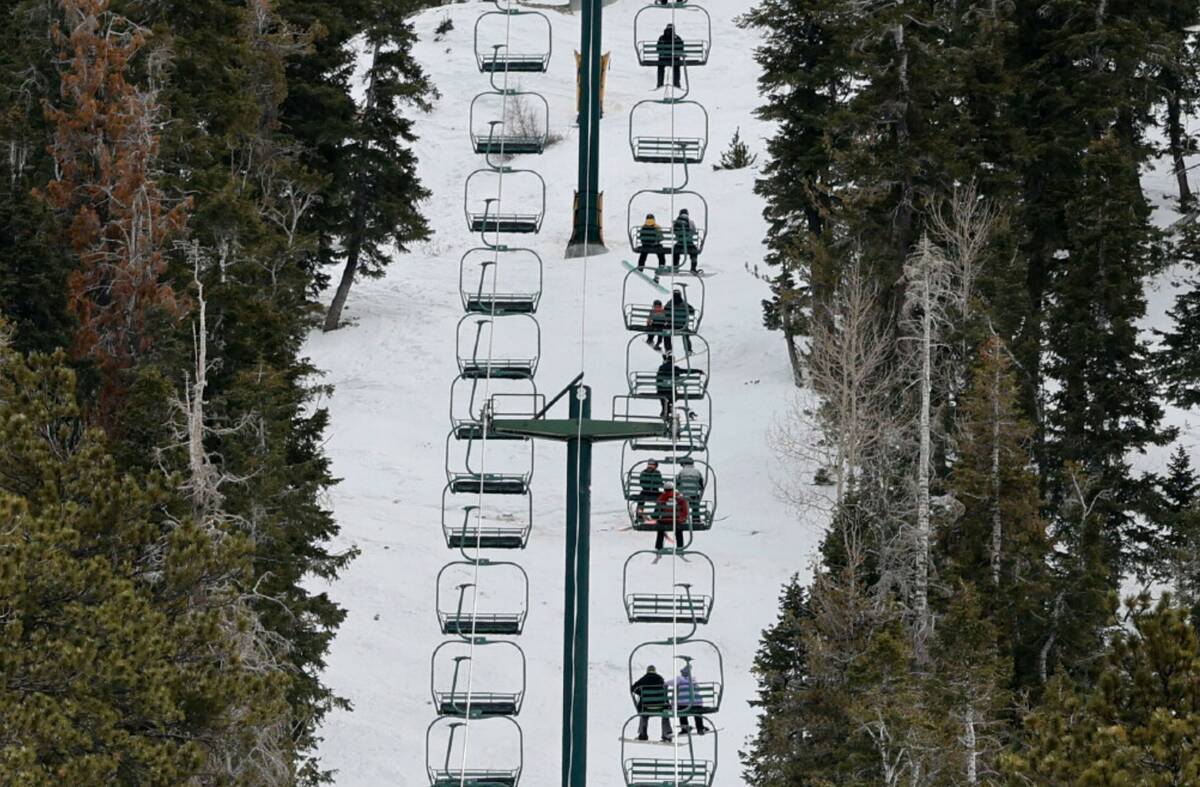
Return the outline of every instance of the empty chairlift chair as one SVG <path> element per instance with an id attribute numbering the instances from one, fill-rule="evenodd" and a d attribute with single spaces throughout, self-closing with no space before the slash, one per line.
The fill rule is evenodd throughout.
<path id="1" fill-rule="evenodd" d="M 533 509 L 532 491 L 523 497 L 504 496 L 488 501 L 482 509 L 478 504 L 479 495 L 475 494 L 456 495 L 447 487 L 443 492 L 441 512 L 441 524 L 447 547 L 465 551 L 477 549 L 524 549 L 528 542 L 532 527 Z"/>
<path id="2" fill-rule="evenodd" d="M 709 115 L 704 106 L 696 101 L 672 99 L 646 99 L 636 103 L 629 114 L 629 144 L 635 162 L 692 165 L 704 162 L 709 139 Z M 678 134 L 678 127 L 692 133 Z"/>
<path id="3" fill-rule="evenodd" d="M 707 65 L 713 41 L 711 15 L 702 7 L 685 1 L 648 5 L 638 11 L 634 19 L 634 41 L 639 65 L 646 67 L 671 67 L 681 65 L 691 68 Z M 669 46 L 659 41 L 663 27 L 670 23 L 683 43 L 676 42 Z"/>
<path id="4" fill-rule="evenodd" d="M 489 158 L 489 164 L 493 163 L 491 158 L 521 155 L 537 155 L 543 153 L 549 140 L 550 111 L 548 101 L 539 93 L 514 90 L 495 90 L 479 94 L 472 100 L 469 112 L 469 128 L 474 151 Z"/>
<path id="5" fill-rule="evenodd" d="M 519 636 L 523 631 L 529 608 L 529 585 L 527 573 L 516 563 L 480 559 L 472 561 L 459 561 L 448 564 L 439 572 L 437 579 L 437 612 L 442 634 L 467 638 L 495 636 Z M 500 587 L 500 600 L 475 598 L 477 587 L 472 578 L 476 566 L 494 579 L 485 585 L 495 594 Z M 455 574 L 461 581 L 452 585 Z M 495 584 L 502 579 L 508 582 L 504 585 Z"/>
<path id="6" fill-rule="evenodd" d="M 434 652 L 431 661 L 431 693 L 438 715 L 472 719 L 519 715 L 527 687 L 526 659 L 523 650 L 515 643 L 503 640 L 488 641 L 481 639 L 473 643 L 457 640 L 442 643 Z"/>
<path id="7" fill-rule="evenodd" d="M 493 0 L 497 10 L 484 13 L 477 18 L 474 31 L 474 47 L 478 68 L 483 73 L 491 74 L 494 85 L 497 74 L 529 74 L 546 72 L 552 55 L 552 27 L 549 18 L 540 12 L 518 8 L 513 1 Z M 508 42 L 514 39 L 531 42 L 538 41 L 542 42 L 519 51 L 512 50 Z M 532 27 L 544 30 L 544 34 L 533 35 Z"/>
<path id="8" fill-rule="evenodd" d="M 537 393 L 535 381 L 526 378 L 513 380 L 499 379 L 489 381 L 478 377 L 464 377 L 460 375 L 451 385 L 450 404 L 450 417 L 454 438 L 461 440 L 482 440 L 485 435 L 485 422 L 487 426 L 486 435 L 487 440 L 520 440 L 525 438 L 498 431 L 490 426 L 495 416 L 518 418 L 531 417 L 544 406 L 544 396 Z"/>
<path id="9" fill-rule="evenodd" d="M 546 211 L 546 184 L 541 175 L 533 170 L 503 167 L 479 169 L 471 173 L 465 181 L 464 190 L 464 207 L 467 224 L 470 230 L 483 236 L 484 242 L 493 248 L 496 244 L 488 242 L 486 236 L 500 234 L 534 234 L 540 231 Z M 501 174 L 505 179 L 505 200 L 527 206 L 525 210 L 513 211 L 501 204 L 499 181 Z M 480 196 L 483 187 L 478 184 L 487 179 L 496 181 L 496 188 Z"/>
<path id="10" fill-rule="evenodd" d="M 459 320 L 457 335 L 457 355 L 460 375 L 467 379 L 497 379 L 514 380 L 533 379 L 540 359 L 541 345 L 541 331 L 537 321 L 528 315 L 510 315 L 491 317 L 468 315 Z"/>
<path id="11" fill-rule="evenodd" d="M 466 721 L 446 717 L 435 720 L 429 727 L 426 734 L 426 765 L 430 787 L 518 787 L 523 769 L 523 732 L 515 720 L 509 717 L 494 717 L 470 721 L 471 729 L 470 752 L 466 750 Z M 435 755 L 434 747 L 439 739 L 445 739 L 445 755 Z M 476 765 L 481 760 L 488 762 L 487 766 Z"/>
<path id="12" fill-rule="evenodd" d="M 544 268 L 542 258 L 534 250 L 522 248 L 497 248 L 477 247 L 466 252 L 460 260 L 459 288 L 464 310 L 468 313 L 501 316 L 536 313 L 542 295 Z"/>
<path id="13" fill-rule="evenodd" d="M 623 597 L 627 618 L 630 623 L 701 625 L 709 623 L 715 600 L 715 566 L 708 556 L 700 552 L 691 551 L 687 553 L 691 565 L 687 566 L 688 575 L 698 582 L 677 582 L 673 580 L 671 567 L 653 563 L 658 554 L 652 550 L 642 550 L 631 555 L 625 563 L 623 573 Z M 658 583 L 653 582 L 656 574 L 661 575 Z"/>
<path id="14" fill-rule="evenodd" d="M 506 441 L 487 448 L 487 466 L 491 468 L 499 467 L 503 470 L 484 469 L 484 440 L 458 440 L 453 429 L 446 440 L 446 472 L 448 489 L 456 494 L 528 495 L 533 475 L 535 454 L 533 441 Z"/>

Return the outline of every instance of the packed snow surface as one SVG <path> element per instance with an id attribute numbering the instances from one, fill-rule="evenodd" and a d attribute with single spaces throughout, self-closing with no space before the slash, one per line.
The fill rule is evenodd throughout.
<path id="1" fill-rule="evenodd" d="M 423 207 L 436 233 L 432 241 L 398 257 L 383 279 L 356 282 L 346 314 L 353 324 L 332 334 L 313 334 L 307 350 L 336 392 L 327 403 L 333 419 L 327 449 L 340 482 L 330 502 L 342 529 L 337 547 L 357 546 L 362 554 L 328 591 L 349 612 L 330 653 L 325 681 L 354 704 L 353 712 L 330 714 L 320 753 L 341 787 L 425 784 L 425 730 L 435 716 L 430 697 L 430 654 L 441 641 L 434 609 L 435 574 L 458 555 L 445 547 L 440 524 L 450 385 L 456 374 L 455 334 L 462 312 L 458 288 L 458 260 L 480 241 L 467 231 L 463 210 L 463 180 L 483 163 L 472 152 L 467 132 L 470 101 L 489 86 L 473 55 L 473 25 L 484 4 L 472 3 L 431 10 L 416 17 L 417 55 L 442 94 L 433 111 L 417 120 L 421 174 L 434 196 Z M 761 302 L 770 292 L 753 270 L 764 271 L 762 201 L 752 193 L 756 169 L 714 173 L 711 167 L 737 128 L 757 153 L 771 129 L 751 116 L 757 102 L 756 33 L 735 27 L 734 18 L 752 6 L 748 0 L 702 3 L 712 13 L 714 44 L 710 65 L 693 71 L 693 98 L 703 103 L 710 117 L 707 163 L 692 169 L 692 184 L 712 205 L 703 267 L 720 274 L 708 280 L 702 333 L 711 345 L 713 423 L 709 460 L 718 476 L 719 520 L 696 544 L 716 562 L 716 602 L 712 622 L 700 632 L 720 645 L 725 661 L 717 785 L 742 784 L 737 753 L 754 729 L 752 662 L 761 632 L 776 616 L 779 589 L 792 573 L 806 574 L 821 524 L 791 510 L 777 488 L 788 479 L 769 446 L 769 434 L 793 395 L 783 338 L 761 327 Z M 653 69 L 639 67 L 633 55 L 636 0 L 618 0 L 605 11 L 604 47 L 612 53 L 602 131 L 601 174 L 609 254 L 585 260 L 563 260 L 576 181 L 578 132 L 574 123 L 574 49 L 578 48 L 579 16 L 552 12 L 553 54 L 549 74 L 522 76 L 520 87 L 541 92 L 551 103 L 551 130 L 565 138 L 542 156 L 516 159 L 514 166 L 536 168 L 546 177 L 548 210 L 542 232 L 529 243 L 545 258 L 545 292 L 537 318 L 542 328 L 538 389 L 552 395 L 582 370 L 594 392 L 594 416 L 607 417 L 613 395 L 624 393 L 627 334 L 622 324 L 623 259 L 631 259 L 625 233 L 627 200 L 637 189 L 670 186 L 667 166 L 633 163 L 628 142 L 629 111 L 637 101 L 655 96 Z M 621 494 L 619 445 L 597 447 L 593 481 L 591 647 L 588 784 L 600 787 L 622 784 L 619 735 L 632 710 L 628 689 L 628 655 L 641 642 L 670 634 L 670 626 L 631 626 L 623 616 L 622 564 L 633 551 L 652 547 L 653 534 L 629 532 Z M 544 443 L 537 448 L 534 482 L 535 526 L 528 550 L 488 556 L 519 561 L 531 578 L 531 612 L 521 644 L 528 656 L 528 696 L 519 721 L 525 733 L 523 786 L 546 787 L 560 782 L 560 745 L 565 449 Z M 470 767 L 509 767 L 513 752 L 499 737 L 472 723 Z M 512 26 L 513 51 L 537 51 L 539 28 L 524 20 Z M 526 210 L 529 195 L 514 178 L 504 181 L 507 209 Z M 680 111 L 675 120 L 679 136 L 702 136 L 704 119 Z M 482 574 L 483 596 L 511 593 L 511 581 Z M 658 357 L 640 342 L 631 350 L 639 368 L 653 371 Z M 638 37 L 655 39 L 668 15 L 653 10 Z M 700 680 L 716 680 L 718 665 L 702 658 L 694 665 Z M 490 445 L 487 470 L 501 471 L 506 450 Z M 434 30 L 447 15 L 455 28 L 437 42 Z M 670 678 L 670 650 L 655 665 Z M 669 202 L 656 210 L 661 223 L 669 223 Z M 711 752 L 711 737 L 697 741 L 697 752 Z M 653 568 L 670 581 L 669 560 Z M 657 297 L 645 284 L 634 282 L 643 297 Z M 487 691 L 482 663 L 475 688 Z M 507 353 L 498 334 L 495 355 Z"/>

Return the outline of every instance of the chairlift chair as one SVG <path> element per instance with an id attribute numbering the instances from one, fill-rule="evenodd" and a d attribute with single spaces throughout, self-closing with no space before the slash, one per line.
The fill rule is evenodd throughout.
<path id="1" fill-rule="evenodd" d="M 681 164 L 686 165 L 703 163 L 709 136 L 709 115 L 704 106 L 697 101 L 674 99 L 646 99 L 636 103 L 630 112 L 629 119 L 628 139 L 634 161 L 644 163 Z M 699 136 L 678 136 L 646 134 L 635 134 L 635 120 L 648 106 L 670 106 L 670 111 L 675 112 L 677 108 L 686 106 L 698 108 L 703 117 L 703 134 Z"/>
<path id="2" fill-rule="evenodd" d="M 527 438 L 491 429 L 491 419 L 497 416 L 516 418 L 531 417 L 539 411 L 544 404 L 545 396 L 537 393 L 536 383 L 532 379 L 498 380 L 486 381 L 480 378 L 468 378 L 460 375 L 452 382 L 449 400 L 450 420 L 454 437 L 459 440 L 483 440 L 487 423 L 486 440 L 522 440 Z M 496 389 L 502 387 L 508 389 L 501 392 Z"/>
<path id="3" fill-rule="evenodd" d="M 540 232 L 547 208 L 546 185 L 544 178 L 534 170 L 501 167 L 477 169 L 467 177 L 464 187 L 464 211 L 470 231 L 485 236 L 491 234 L 535 234 Z M 536 179 L 541 202 L 534 211 L 516 212 L 504 210 L 498 196 L 485 198 L 472 203 L 472 182 L 483 176 L 498 176 L 502 174 L 508 178 Z M 494 248 L 497 244 L 487 244 Z"/>
<path id="4" fill-rule="evenodd" d="M 697 402 L 679 400 L 673 404 L 670 429 L 663 435 L 637 438 L 628 441 L 629 448 L 636 451 L 653 451 L 659 454 L 670 453 L 688 455 L 707 450 L 708 441 L 711 431 L 712 409 L 711 395 L 707 394 Z M 660 412 L 654 412 L 649 400 L 624 395 L 613 397 L 614 420 L 636 423 L 651 423 L 664 421 Z"/>
<path id="5" fill-rule="evenodd" d="M 515 738 L 486 748 L 489 753 L 499 750 L 515 752 L 515 764 L 509 763 L 508 767 L 468 768 L 465 756 L 456 756 L 455 739 L 461 735 L 465 739 L 466 721 L 451 717 L 436 719 L 426 730 L 426 764 L 430 787 L 517 787 L 523 770 L 523 731 L 515 719 L 505 716 L 470 721 L 474 736 L 480 734 L 480 725 L 494 728 L 498 725 L 510 725 L 515 732 Z M 440 728 L 445 728 L 448 732 L 445 757 L 439 762 L 435 763 L 432 758 L 432 743 L 434 734 Z"/>
<path id="6" fill-rule="evenodd" d="M 623 493 L 627 503 L 631 524 L 634 530 L 653 530 L 658 529 L 646 526 L 644 515 L 638 515 L 654 504 L 662 489 L 647 489 L 644 474 L 650 461 L 655 461 L 660 467 L 659 471 L 663 481 L 673 480 L 676 488 L 688 501 L 691 531 L 699 532 L 711 530 L 717 507 L 717 487 L 715 474 L 707 462 L 693 460 L 693 464 L 703 477 L 703 487 L 694 490 L 685 480 L 680 480 L 674 456 L 660 459 L 644 459 L 636 462 L 622 478 Z"/>
<path id="7" fill-rule="evenodd" d="M 459 288 L 464 310 L 469 313 L 501 316 L 536 313 L 543 290 L 544 265 L 541 256 L 531 249 L 502 247 L 477 247 L 466 252 L 460 260 Z M 477 269 L 479 278 L 474 277 Z"/>
<path id="8" fill-rule="evenodd" d="M 697 756 L 697 742 L 690 736 L 680 736 L 676 740 L 675 750 L 683 750 L 678 756 L 664 756 L 658 753 L 664 748 L 657 744 L 637 742 L 630 733 L 639 721 L 641 714 L 636 714 L 626 721 L 622 732 L 621 755 L 625 787 L 712 787 L 718 763 L 718 734 L 716 730 L 703 737 L 712 741 L 703 745 L 712 750 L 711 759 Z"/>
<path id="9" fill-rule="evenodd" d="M 494 90 L 475 95 L 469 107 L 469 131 L 475 153 L 488 156 L 538 155 L 544 152 L 549 140 L 550 108 L 547 99 L 539 93 L 519 90 Z M 481 102 L 498 99 L 501 113 L 511 104 L 524 101 L 530 96 L 542 107 L 536 114 L 540 122 L 540 129 L 516 129 L 511 117 L 492 118 L 481 123 L 476 120 L 477 108 L 482 112 Z"/>
<path id="10" fill-rule="evenodd" d="M 664 652 L 660 655 L 674 654 L 674 658 L 688 668 L 698 659 L 706 666 L 715 665 L 716 676 L 714 680 L 692 680 L 688 696 L 678 697 L 677 685 L 668 680 L 665 692 L 665 702 L 658 703 L 663 707 L 650 715 L 669 716 L 706 716 L 720 712 L 724 691 L 724 665 L 722 653 L 715 643 L 706 639 L 693 639 L 689 635 L 672 637 L 641 643 L 631 651 L 628 663 L 630 687 L 635 682 L 635 666 L 654 662 L 652 657 L 644 656 L 639 659 L 639 653 L 647 649 L 658 648 Z M 638 698 L 631 693 L 631 697 L 636 705 Z"/>
<path id="11" fill-rule="evenodd" d="M 709 224 L 709 206 L 707 200 L 700 193 L 683 188 L 643 189 L 636 192 L 627 203 L 627 215 L 628 237 L 631 250 L 636 254 L 646 252 L 651 255 L 655 253 L 653 249 L 642 245 L 640 236 L 645 214 L 659 215 L 664 207 L 673 212 L 682 207 L 687 207 L 690 213 L 692 207 L 699 206 L 701 215 L 691 217 L 696 228 L 695 237 L 690 239 L 697 255 L 702 254 Z M 676 216 L 672 215 L 658 226 L 662 235 L 662 246 L 666 254 L 671 254 L 677 240 L 674 231 Z M 635 212 L 635 205 L 648 202 L 646 196 L 653 196 L 654 209 L 640 209 Z M 685 264 L 673 273 L 677 276 L 693 275 Z M 657 275 L 670 275 L 670 268 L 659 268 Z M 636 216 L 643 216 L 643 221 L 638 223 Z"/>
<path id="12" fill-rule="evenodd" d="M 703 278 L 675 283 L 675 289 L 683 293 L 684 300 L 691 310 L 676 310 L 671 305 L 672 297 L 650 288 L 639 272 L 631 270 L 625 276 L 622 291 L 622 305 L 626 330 L 641 334 L 664 335 L 695 335 L 702 323 L 706 298 L 706 287 Z M 654 299 L 662 301 L 665 314 L 657 314 L 653 303 Z"/>
<path id="13" fill-rule="evenodd" d="M 679 370 L 669 376 L 661 372 L 659 363 L 647 363 L 643 336 L 634 336 L 627 342 L 626 374 L 630 397 L 658 400 L 662 398 L 664 387 L 677 400 L 700 400 L 707 394 L 709 379 L 709 345 L 703 337 L 695 335 L 687 337 L 692 349 L 692 353 L 675 353 L 674 366 Z M 643 368 L 651 365 L 656 368 L 651 369 Z M 640 357 L 635 359 L 635 350 Z"/>
<path id="14" fill-rule="evenodd" d="M 450 636 L 459 636 L 466 639 L 493 636 L 519 636 L 523 631 L 529 608 L 529 583 L 528 576 L 522 567 L 515 563 L 478 559 L 471 561 L 455 561 L 444 566 L 437 574 L 436 607 L 442 634 Z M 455 586 L 456 595 L 454 605 L 443 607 L 443 582 L 448 571 L 464 566 L 485 569 L 506 568 L 515 569 L 522 584 L 523 603 L 516 609 L 479 611 L 474 604 L 468 602 L 468 595 L 473 597 L 477 590 L 474 582 L 462 582 Z"/>
<path id="15" fill-rule="evenodd" d="M 473 643 L 456 640 L 445 641 L 435 649 L 431 658 L 431 677 L 430 688 L 434 706 L 439 715 L 473 719 L 503 716 L 511 717 L 519 715 L 527 688 L 527 671 L 524 651 L 515 643 L 505 640 L 490 640 L 479 638 Z M 477 664 L 501 660 L 495 655 L 500 651 L 511 651 L 519 661 L 519 681 L 508 686 L 492 687 L 490 691 L 475 689 Z M 439 669 L 439 655 L 444 652 L 441 661 L 448 661 L 443 669 Z M 448 678 L 443 675 L 439 682 L 439 673 L 451 672 Z"/>
<path id="16" fill-rule="evenodd" d="M 496 74 L 514 73 L 527 74 L 546 72 L 552 55 L 553 43 L 552 26 L 548 17 L 541 12 L 520 9 L 512 5 L 502 5 L 500 0 L 493 0 L 497 10 L 485 12 L 477 18 L 474 31 L 474 49 L 478 68 L 483 73 L 491 74 L 494 85 Z M 514 37 L 510 34 L 512 21 L 519 17 L 528 17 L 540 19 L 545 28 L 545 46 L 522 52 L 512 51 L 506 40 Z M 506 41 L 482 40 L 481 31 L 485 20 L 492 17 L 503 17 Z M 521 32 L 520 38 L 524 40 L 528 38 L 527 32 Z"/>
<path id="17" fill-rule="evenodd" d="M 485 512 L 477 505 L 478 495 L 470 496 L 477 502 L 457 507 L 450 505 L 454 495 L 448 484 L 443 492 L 441 512 L 441 525 L 448 548 L 462 550 L 467 557 L 469 550 L 482 549 L 524 549 L 527 545 L 532 530 L 533 510 L 532 490 L 525 496 L 528 509 L 521 518 L 484 519 Z M 486 513 L 494 513 L 494 506 L 488 506 Z"/>
<path id="18" fill-rule="evenodd" d="M 451 492 L 463 494 L 522 495 L 528 494 L 534 470 L 535 448 L 532 441 L 525 441 L 526 445 L 522 447 L 510 440 L 505 443 L 510 449 L 507 455 L 497 456 L 496 447 L 489 451 L 488 465 L 508 465 L 504 471 L 485 470 L 483 464 L 483 440 L 460 440 L 452 428 L 446 440 L 446 461 L 445 468 L 448 486 Z M 514 455 L 517 448 L 528 455 L 527 465 L 515 468 L 510 462 L 515 462 Z"/>
<path id="19" fill-rule="evenodd" d="M 510 380 L 533 379 L 540 361 L 541 343 L 540 325 L 532 316 L 523 314 L 486 317 L 468 314 L 461 319 L 458 325 L 456 348 L 460 376 L 469 379 L 501 379 Z M 496 355 L 492 334 L 485 337 L 486 331 L 513 329 L 522 325 L 518 338 L 526 347 L 513 349 L 506 347 L 507 353 Z M 508 337 L 502 337 L 506 344 L 515 343 Z M 465 346 L 470 343 L 470 352 Z M 471 326 L 475 329 L 472 337 Z"/>
<path id="20" fill-rule="evenodd" d="M 711 15 L 702 6 L 690 5 L 686 1 L 647 5 L 638 11 L 634 19 L 634 41 L 639 65 L 649 67 L 684 65 L 688 67 L 705 66 L 708 62 L 713 40 Z M 654 33 L 651 38 L 644 31 L 656 29 L 641 17 L 648 11 L 653 19 L 656 15 L 661 21 L 663 12 L 669 13 L 672 21 L 676 26 L 676 32 L 683 41 L 682 47 L 665 48 L 658 44 L 658 33 Z M 677 27 L 681 18 L 686 24 L 695 16 L 702 16 L 703 32 L 693 35 L 683 35 Z M 685 13 L 684 17 L 679 16 L 680 12 Z"/>
<path id="21" fill-rule="evenodd" d="M 710 558 L 702 552 L 690 551 L 686 555 L 692 564 L 698 563 L 707 566 L 708 581 L 705 587 L 699 589 L 692 583 L 676 582 L 669 593 L 658 592 L 662 589 L 646 590 L 644 586 L 646 576 L 652 572 L 653 566 L 639 565 L 645 562 L 644 558 L 658 557 L 658 553 L 653 550 L 642 550 L 632 554 L 624 563 L 622 591 L 627 618 L 630 623 L 704 625 L 709 622 L 715 601 L 715 566 Z"/>

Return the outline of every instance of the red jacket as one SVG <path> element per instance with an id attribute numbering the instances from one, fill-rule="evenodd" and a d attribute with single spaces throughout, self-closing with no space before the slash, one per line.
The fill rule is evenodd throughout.
<path id="1" fill-rule="evenodd" d="M 656 510 L 659 521 L 667 520 L 673 523 L 683 523 L 687 521 L 689 512 L 688 505 L 686 498 L 674 490 L 665 490 L 657 499 L 657 506 Z"/>

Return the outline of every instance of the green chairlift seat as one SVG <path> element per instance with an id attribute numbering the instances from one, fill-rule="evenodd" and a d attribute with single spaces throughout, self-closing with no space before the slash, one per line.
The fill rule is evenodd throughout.
<path id="1" fill-rule="evenodd" d="M 492 233 L 535 234 L 539 232 L 544 214 L 512 213 L 498 213 L 492 214 L 471 212 L 469 223 L 470 230 L 477 233 Z"/>
<path id="2" fill-rule="evenodd" d="M 648 99 L 637 102 L 630 111 L 628 126 L 628 139 L 633 158 L 636 162 L 692 165 L 702 163 L 705 157 L 709 136 L 710 119 L 707 109 L 700 103 L 692 100 L 667 98 L 669 99 Z M 703 118 L 703 134 L 681 135 L 664 135 L 660 132 L 666 124 L 660 121 L 659 133 L 635 133 L 635 127 L 640 125 L 637 119 L 650 106 L 665 106 L 673 117 L 683 107 L 694 108 Z M 690 120 L 686 117 L 694 112 L 690 108 L 679 121 L 686 129 L 698 124 Z"/>
<path id="3" fill-rule="evenodd" d="M 701 40 L 685 40 L 682 45 L 668 46 L 661 46 L 655 41 L 637 41 L 638 65 L 649 67 L 665 66 L 670 67 L 677 64 L 689 67 L 699 67 L 707 64 L 711 48 L 710 42 Z"/>
<path id="4" fill-rule="evenodd" d="M 442 526 L 447 548 L 463 550 L 486 549 L 524 549 L 528 542 L 532 527 L 532 493 L 528 497 L 528 514 L 522 523 L 510 525 L 483 525 L 475 514 L 478 509 L 476 505 L 463 506 L 463 518 L 461 523 L 454 526 L 448 521 L 447 497 L 451 492 L 448 486 L 443 492 L 442 511 Z"/>
<path id="5" fill-rule="evenodd" d="M 514 643 L 502 640 L 491 641 L 478 637 L 471 641 L 454 640 L 442 643 L 434 652 L 431 658 L 431 695 L 438 714 L 442 716 L 465 718 L 513 717 L 520 713 L 527 685 L 527 672 L 525 655 L 522 649 Z M 497 653 L 502 649 L 507 649 L 517 654 L 520 666 L 520 688 L 510 691 L 477 691 L 472 685 L 468 692 L 467 685 L 477 681 L 466 666 L 468 678 L 464 676 L 464 666 L 477 663 L 487 655 Z M 465 651 L 468 655 L 453 656 L 453 670 L 448 686 L 437 686 L 439 654 L 447 650 L 452 653 L 456 650 Z"/>
<path id="6" fill-rule="evenodd" d="M 506 380 L 532 380 L 539 365 L 541 346 L 541 329 L 537 321 L 532 315 L 518 314 L 490 317 L 468 314 L 459 321 L 456 350 L 460 377 L 467 380 L 493 379 Z M 524 355 L 512 354 L 511 339 L 502 338 L 507 354 L 497 355 L 492 336 L 484 342 L 484 330 L 486 326 L 511 325 L 520 320 L 528 320 L 527 336 L 518 338 L 530 345 L 526 348 L 529 353 Z M 471 320 L 477 324 L 469 354 L 464 346 L 464 325 Z"/>
<path id="7" fill-rule="evenodd" d="M 713 42 L 712 22 L 711 15 L 702 6 L 680 2 L 657 3 L 645 6 L 635 14 L 633 29 L 635 49 L 639 65 L 650 67 L 664 66 L 669 67 L 676 63 L 690 67 L 705 66 L 708 62 Z M 683 44 L 659 45 L 657 39 L 662 28 L 659 23 L 673 22 L 678 30 L 684 27 L 692 27 L 688 23 L 696 16 L 703 16 L 703 31 L 693 32 L 689 29 L 679 33 Z M 652 25 L 642 20 L 642 15 L 647 13 L 657 21 Z M 648 28 L 652 34 L 653 39 L 644 33 Z"/>
<path id="8" fill-rule="evenodd" d="M 552 27 L 549 18 L 539 12 L 503 6 L 495 0 L 496 10 L 483 13 L 477 18 L 474 31 L 474 49 L 478 68 L 481 73 L 491 74 L 494 86 L 496 74 L 512 73 L 523 74 L 546 73 L 551 58 L 553 45 Z M 512 27 L 512 18 L 537 17 L 545 23 L 545 47 L 533 50 L 514 52 L 504 43 L 484 44 L 481 40 L 481 26 L 488 17 L 511 17 L 505 20 L 506 31 Z M 526 40 L 529 35 L 528 31 L 518 31 L 521 40 Z"/>
<path id="9" fill-rule="evenodd" d="M 707 142 L 704 138 L 688 137 L 637 136 L 632 138 L 631 143 L 634 161 L 641 163 L 659 163 L 666 164 L 677 163 L 698 164 L 703 162 L 705 155 Z"/>
<path id="10" fill-rule="evenodd" d="M 674 398 L 681 400 L 699 400 L 704 398 L 708 387 L 708 376 L 703 369 L 690 369 L 665 381 L 668 390 L 673 389 Z M 661 399 L 663 394 L 660 388 L 659 374 L 652 371 L 636 371 L 631 374 L 629 380 L 630 396 L 643 399 Z"/>
<path id="11" fill-rule="evenodd" d="M 536 313 L 542 293 L 543 281 L 543 263 L 541 257 L 532 249 L 501 247 L 496 248 L 478 247 L 467 251 L 460 260 L 460 275 L 459 286 L 464 312 L 490 316 L 531 315 Z M 467 271 L 469 264 L 479 268 L 479 280 L 467 283 Z M 525 276 L 511 274 L 521 267 Z M 472 263 L 472 258 L 485 257 L 482 261 Z M 536 269 L 536 279 L 528 270 Z"/>
<path id="12" fill-rule="evenodd" d="M 480 559 L 472 561 L 458 561 L 447 564 L 438 573 L 436 607 L 442 634 L 450 636 L 460 636 L 466 638 L 488 636 L 518 636 L 522 634 L 529 608 L 529 585 L 527 573 L 516 563 Z M 445 607 L 441 604 L 443 575 L 452 568 L 458 566 L 472 566 L 476 564 L 480 567 L 504 567 L 515 568 L 521 577 L 523 598 L 520 608 L 506 610 L 501 612 L 489 610 L 481 611 L 467 603 L 467 590 L 475 590 L 475 582 L 465 582 L 457 585 L 458 597 L 454 607 Z"/>
<path id="13" fill-rule="evenodd" d="M 484 359 L 470 359 L 460 360 L 460 372 L 466 379 L 506 379 L 513 380 L 532 379 L 536 371 L 537 365 L 537 360 L 517 358 L 494 358 L 490 360 Z"/>
<path id="14" fill-rule="evenodd" d="M 439 718 L 430 725 L 426 733 L 426 767 L 430 787 L 518 787 L 524 765 L 523 732 L 513 717 L 480 717 L 471 722 L 473 742 L 477 734 L 475 725 L 511 724 L 516 732 L 513 757 L 518 763 L 513 767 L 467 767 L 463 753 L 455 751 L 455 740 L 458 730 L 466 727 L 467 721 L 448 717 Z M 432 759 L 432 741 L 435 730 L 440 726 L 448 726 L 450 730 L 444 759 L 436 764 Z M 473 760 L 485 756 L 492 758 L 496 756 L 494 751 L 501 746 L 480 746 L 474 741 L 472 748 Z M 486 751 L 486 755 L 474 753 L 481 750 Z"/>
<path id="15" fill-rule="evenodd" d="M 633 623 L 645 623 L 668 624 L 676 623 L 693 624 L 708 624 L 711 615 L 713 600 L 711 596 L 695 596 L 676 594 L 633 593 L 625 595 L 625 605 L 628 622 Z M 689 557 L 696 553 L 688 552 Z"/>
<path id="16" fill-rule="evenodd" d="M 467 177 L 464 186 L 464 211 L 469 230 L 482 235 L 493 234 L 534 234 L 540 232 L 547 208 L 545 179 L 538 172 L 528 169 L 517 169 L 505 166 L 490 166 L 473 172 Z M 474 203 L 482 202 L 483 210 L 472 209 L 472 181 L 485 176 L 503 177 L 509 179 L 537 180 L 540 194 L 540 203 L 536 211 L 506 211 L 500 203 L 500 188 L 497 180 L 496 197 L 487 197 Z"/>
<path id="17" fill-rule="evenodd" d="M 529 492 L 530 477 L 526 474 L 518 473 L 466 473 L 452 473 L 450 479 L 450 490 L 455 493 L 475 493 L 505 495 L 523 495 Z"/>

